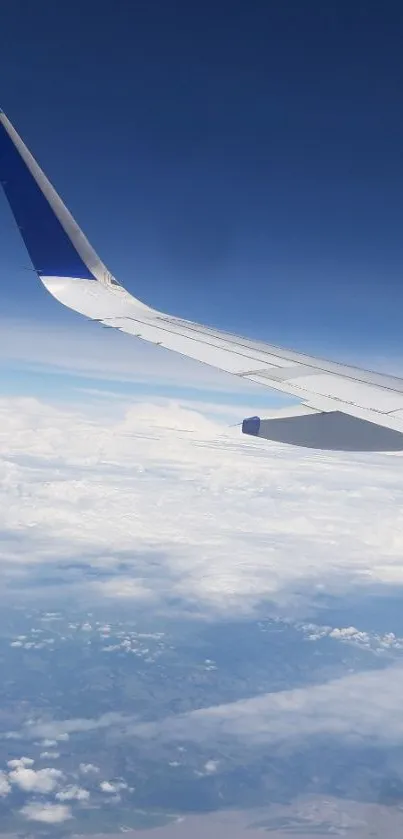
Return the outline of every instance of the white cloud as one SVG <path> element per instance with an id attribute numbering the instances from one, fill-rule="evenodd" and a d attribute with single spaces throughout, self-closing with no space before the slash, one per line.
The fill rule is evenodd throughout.
<path id="1" fill-rule="evenodd" d="M 101 412 L 61 410 L 34 399 L 4 399 L 0 399 L 0 527 L 4 547 L 2 572 L 4 581 L 29 578 L 33 564 L 91 554 L 91 565 L 103 571 L 102 581 L 85 582 L 87 597 L 130 598 L 138 602 L 163 601 L 166 595 L 190 602 L 202 611 L 239 614 L 266 599 L 290 606 L 296 597 L 314 597 L 318 590 L 335 593 L 357 586 L 403 581 L 403 486 L 401 482 L 401 457 L 330 454 L 305 451 L 249 439 L 215 419 L 171 401 L 133 405 L 124 415 L 105 418 Z M 124 578 L 115 573 L 123 551 L 126 567 Z"/>
<path id="2" fill-rule="evenodd" d="M 11 790 L 11 786 L 7 778 L 7 775 L 2 771 L 0 771 L 0 797 L 5 797 Z"/>
<path id="3" fill-rule="evenodd" d="M 219 765 L 219 761 L 215 760 L 209 760 L 204 764 L 204 769 L 205 773 L 209 774 L 213 774 L 216 773 Z"/>
<path id="4" fill-rule="evenodd" d="M 27 820 L 38 821 L 43 823 L 52 824 L 61 823 L 72 818 L 72 814 L 70 809 L 68 806 L 59 804 L 33 802 L 25 805 L 20 812 Z"/>
<path id="5" fill-rule="evenodd" d="M 99 785 L 102 792 L 109 794 L 118 794 L 121 790 L 129 788 L 126 782 L 120 781 L 113 782 L 107 781 L 102 781 Z"/>
<path id="6" fill-rule="evenodd" d="M 34 759 L 27 757 L 23 757 L 16 759 L 12 759 L 7 762 L 8 768 L 15 769 L 23 767 L 31 767 L 34 763 Z"/>
<path id="7" fill-rule="evenodd" d="M 81 773 L 87 775 L 85 774 L 99 773 L 99 767 L 93 764 L 89 763 L 80 763 L 79 768 L 79 769 Z"/>
<path id="8" fill-rule="evenodd" d="M 353 626 L 345 627 L 340 627 L 320 626 L 311 624 L 296 624 L 296 628 L 300 629 L 306 636 L 310 640 L 314 641 L 322 638 L 327 637 L 357 646 L 369 648 L 377 654 L 394 650 L 399 651 L 403 649 L 403 638 L 396 636 L 394 632 L 381 633 L 362 631 Z"/>
<path id="9" fill-rule="evenodd" d="M 116 791 L 115 786 L 111 783 L 107 781 L 104 781 L 99 784 L 101 790 L 106 793 L 115 793 Z"/>
<path id="10" fill-rule="evenodd" d="M 60 801 L 66 801 L 71 800 L 84 801 L 89 799 L 90 795 L 89 791 L 76 785 L 70 785 L 57 793 L 55 797 Z"/>
<path id="11" fill-rule="evenodd" d="M 40 758 L 43 759 L 57 759 L 60 757 L 60 753 L 56 751 L 45 751 L 40 753 Z"/>
<path id="12" fill-rule="evenodd" d="M 21 789 L 27 792 L 33 792 L 48 793 L 55 790 L 64 777 L 63 773 L 59 770 L 54 768 L 47 768 L 36 770 L 20 766 L 9 773 L 9 781 L 17 786 Z"/>

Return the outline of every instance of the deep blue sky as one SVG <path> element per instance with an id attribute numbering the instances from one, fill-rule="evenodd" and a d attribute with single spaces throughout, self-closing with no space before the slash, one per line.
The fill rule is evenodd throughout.
<path id="1" fill-rule="evenodd" d="M 194 2 L 190 0 L 34 0 L 3 0 L 0 51 L 2 105 L 114 274 L 142 299 L 178 314 L 298 348 L 360 358 L 399 354 L 403 341 L 403 12 L 402 3 L 329 0 Z M 0 205 L 1 299 L 3 311 L 44 318 L 69 316 L 46 297 L 31 274 L 20 269 L 29 264 L 3 200 Z"/>

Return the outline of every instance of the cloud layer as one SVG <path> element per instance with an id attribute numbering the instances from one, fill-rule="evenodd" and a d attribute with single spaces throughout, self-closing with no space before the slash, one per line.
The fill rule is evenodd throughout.
<path id="1" fill-rule="evenodd" d="M 401 481 L 401 459 L 397 456 L 350 456 L 316 453 L 242 438 L 238 428 L 230 430 L 205 409 L 205 413 L 174 402 L 139 403 L 124 411 L 117 404 L 114 417 L 104 417 L 99 407 L 89 406 L 88 411 L 55 408 L 36 399 L 0 399 L 0 527 L 4 544 L 3 574 L 10 586 L 28 586 L 33 565 L 38 585 L 40 567 L 67 569 L 76 558 L 101 572 L 101 580 L 86 580 L 85 593 L 92 598 L 123 599 L 140 603 L 159 603 L 174 598 L 211 612 L 227 614 L 250 610 L 264 599 L 287 605 L 297 598 L 313 598 L 318 591 L 338 592 L 375 583 L 403 583 L 403 487 Z"/>

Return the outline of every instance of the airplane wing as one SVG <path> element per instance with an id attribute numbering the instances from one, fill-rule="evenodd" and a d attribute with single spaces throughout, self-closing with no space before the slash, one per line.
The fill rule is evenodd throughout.
<path id="1" fill-rule="evenodd" d="M 0 111 L 0 180 L 36 272 L 45 287 L 59 302 L 92 320 L 189 357 L 244 379 L 296 397 L 296 406 L 271 412 L 267 418 L 252 417 L 243 420 L 242 431 L 249 435 L 311 448 L 348 451 L 403 451 L 403 379 L 330 362 L 262 342 L 240 337 L 161 312 L 141 302 L 120 285 L 103 264 L 4 113 Z"/>

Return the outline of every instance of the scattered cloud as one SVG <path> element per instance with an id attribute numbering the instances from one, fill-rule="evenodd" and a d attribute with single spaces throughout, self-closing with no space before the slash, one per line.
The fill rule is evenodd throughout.
<path id="1" fill-rule="evenodd" d="M 107 799 L 108 803 L 118 803 L 121 799 L 121 791 L 129 789 L 128 784 L 123 781 L 104 781 L 99 784 L 101 791 L 107 795 Z M 132 788 L 129 790 L 132 791 Z"/>
<path id="2" fill-rule="evenodd" d="M 57 759 L 60 757 L 60 753 L 56 751 L 45 751 L 40 753 L 40 758 L 43 759 Z"/>
<path id="3" fill-rule="evenodd" d="M 114 784 L 108 781 L 102 781 L 99 785 L 100 788 L 102 792 L 110 794 L 114 794 L 118 791 L 119 787 L 118 787 Z"/>
<path id="4" fill-rule="evenodd" d="M 34 759 L 27 757 L 22 757 L 17 759 L 12 759 L 7 762 L 8 767 L 12 769 L 17 769 L 27 767 L 31 767 L 34 763 Z"/>
<path id="5" fill-rule="evenodd" d="M 122 790 L 128 789 L 128 785 L 125 781 L 121 780 L 117 780 L 119 781 L 109 782 L 109 785 L 114 787 L 114 792 L 118 792 Z"/>
<path id="6" fill-rule="evenodd" d="M 55 797 L 60 801 L 66 801 L 70 800 L 85 801 L 89 799 L 90 795 L 89 791 L 76 785 L 70 785 L 57 793 Z"/>
<path id="7" fill-rule="evenodd" d="M 9 773 L 8 777 L 10 782 L 26 792 L 31 792 L 48 793 L 55 790 L 64 777 L 63 773 L 59 770 L 54 768 L 47 768 L 36 770 L 22 766 L 20 766 Z"/>
<path id="8" fill-rule="evenodd" d="M 345 627 L 320 626 L 311 623 L 307 624 L 295 624 L 305 635 L 309 640 L 314 641 L 327 637 L 346 643 L 372 650 L 378 654 L 393 651 L 399 653 L 403 650 L 403 638 L 399 637 L 393 632 L 379 633 L 360 630 L 353 626 Z"/>
<path id="9" fill-rule="evenodd" d="M 49 824 L 56 824 L 61 823 L 72 818 L 71 808 L 65 805 L 57 804 L 48 802 L 44 803 L 34 802 L 26 804 L 20 811 L 23 816 L 28 820 L 36 821 Z"/>
<path id="10" fill-rule="evenodd" d="M 96 765 L 89 763 L 80 763 L 79 765 L 79 769 L 81 773 L 85 775 L 90 774 L 94 774 L 99 773 L 100 769 Z"/>

